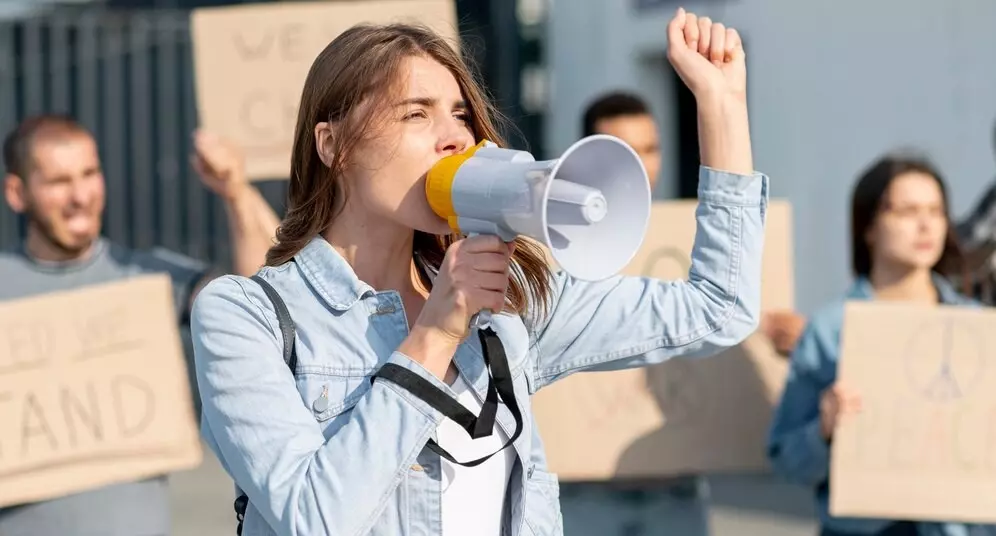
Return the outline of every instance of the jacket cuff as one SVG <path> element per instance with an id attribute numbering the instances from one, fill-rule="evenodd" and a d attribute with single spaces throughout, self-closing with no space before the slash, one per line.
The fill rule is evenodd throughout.
<path id="1" fill-rule="evenodd" d="M 723 205 L 746 206 L 757 206 L 768 203 L 768 177 L 760 172 L 755 172 L 751 175 L 743 175 L 719 170 L 706 166 L 700 166 L 699 177 L 698 196 L 700 200 Z"/>
<path id="2" fill-rule="evenodd" d="M 453 399 L 457 398 L 451 388 L 420 364 L 401 352 L 395 351 L 386 363 L 398 366 L 411 372 L 440 390 Z M 399 394 L 405 400 L 438 424 L 445 416 L 429 404 L 405 388 L 385 378 L 376 377 L 374 381 L 383 384 Z"/>

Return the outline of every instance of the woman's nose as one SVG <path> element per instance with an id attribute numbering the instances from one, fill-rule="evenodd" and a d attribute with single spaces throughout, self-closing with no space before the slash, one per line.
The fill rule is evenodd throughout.
<path id="1" fill-rule="evenodd" d="M 444 130 L 441 134 L 437 142 L 436 151 L 446 156 L 461 153 L 473 144 L 473 139 L 465 123 L 455 118 L 452 121 L 448 122 Z"/>

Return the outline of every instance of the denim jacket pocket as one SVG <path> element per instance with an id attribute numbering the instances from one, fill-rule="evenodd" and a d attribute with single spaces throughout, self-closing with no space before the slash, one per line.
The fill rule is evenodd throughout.
<path id="1" fill-rule="evenodd" d="M 306 367 L 299 367 L 296 379 L 298 389 L 302 397 L 302 401 L 319 423 L 326 423 L 338 416 L 348 413 L 366 392 L 370 387 L 369 377 L 358 375 L 354 376 L 329 373 L 324 371 L 310 370 Z"/>
<path id="2" fill-rule="evenodd" d="M 559 481 L 556 475 L 534 466 L 527 471 L 526 488 L 525 523 L 528 533 L 532 536 L 558 536 L 563 534 L 563 524 L 559 501 Z"/>

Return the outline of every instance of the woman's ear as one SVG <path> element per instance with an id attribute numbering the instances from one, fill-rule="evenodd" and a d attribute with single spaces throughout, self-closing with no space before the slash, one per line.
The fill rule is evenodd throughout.
<path id="1" fill-rule="evenodd" d="M 316 124 L 314 132 L 317 152 L 320 158 L 326 167 L 330 167 L 335 158 L 335 141 L 337 127 L 337 123 L 324 122 L 320 122 Z"/>

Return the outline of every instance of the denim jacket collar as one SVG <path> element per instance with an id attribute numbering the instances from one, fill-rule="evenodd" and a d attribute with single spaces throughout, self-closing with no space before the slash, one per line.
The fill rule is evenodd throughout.
<path id="1" fill-rule="evenodd" d="M 957 304 L 964 301 L 949 281 L 939 274 L 932 272 L 932 280 L 934 285 L 938 292 L 941 304 Z M 847 295 L 848 299 L 872 299 L 874 296 L 874 290 L 869 279 L 865 276 L 859 276 L 853 284 Z"/>
<path id="2" fill-rule="evenodd" d="M 329 306 L 338 311 L 346 311 L 362 298 L 375 292 L 370 285 L 360 280 L 351 266 L 331 245 L 325 238 L 319 235 L 315 237 L 294 257 L 305 278 L 315 291 Z"/>

